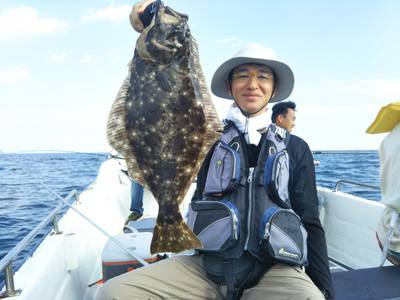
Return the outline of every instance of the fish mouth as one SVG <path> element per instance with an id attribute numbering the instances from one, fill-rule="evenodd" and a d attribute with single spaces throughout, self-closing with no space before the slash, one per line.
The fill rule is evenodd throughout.
<path id="1" fill-rule="evenodd" d="M 152 40 L 153 47 L 154 46 L 161 50 L 166 51 L 173 53 L 178 51 L 179 49 L 183 47 L 185 39 L 186 38 L 187 38 L 190 31 L 188 30 L 188 26 L 186 22 L 182 22 L 181 27 L 171 32 L 166 35 L 165 39 L 164 39 L 160 41 L 156 39 Z"/>
<path id="2" fill-rule="evenodd" d="M 181 51 L 188 42 L 191 36 L 188 24 L 188 15 L 181 14 L 166 6 L 161 6 L 152 22 L 140 35 L 136 45 L 139 56 L 143 59 L 161 64 L 169 63 L 174 58 L 182 54 Z"/>
<path id="3" fill-rule="evenodd" d="M 162 50 L 170 52 L 174 52 L 175 51 L 174 48 L 178 48 L 182 47 L 182 44 L 175 40 L 174 42 L 166 40 L 164 45 L 156 40 L 153 40 L 152 43 L 154 46 L 161 50 Z"/>

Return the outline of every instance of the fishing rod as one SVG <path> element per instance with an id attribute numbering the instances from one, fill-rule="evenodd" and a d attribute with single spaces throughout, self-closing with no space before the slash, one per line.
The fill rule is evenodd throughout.
<path id="1" fill-rule="evenodd" d="M 25 172 L 27 173 L 30 178 L 36 181 L 45 189 L 59 199 L 66 205 L 73 210 L 84 219 L 106 236 L 113 242 L 121 249 L 125 251 L 137 260 L 144 266 L 147 266 L 149 263 L 129 249 L 119 241 L 113 237 L 98 225 L 72 205 L 65 201 L 59 194 L 55 192 L 45 184 L 39 178 L 33 174 L 26 168 L 20 162 L 16 161 L 17 165 Z M 4 152 L 0 150 L 0 154 L 4 154 Z"/>

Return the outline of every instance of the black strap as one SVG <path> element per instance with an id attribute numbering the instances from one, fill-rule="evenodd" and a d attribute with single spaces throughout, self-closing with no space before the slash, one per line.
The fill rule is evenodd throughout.
<path id="1" fill-rule="evenodd" d="M 215 143 L 207 154 L 198 173 L 196 181 L 196 189 L 192 197 L 192 201 L 195 200 L 201 200 L 203 196 L 203 192 L 205 188 L 206 181 L 208 170 L 213 152 L 216 145 Z"/>
<path id="2" fill-rule="evenodd" d="M 270 269 L 273 265 L 273 264 L 265 264 L 258 262 L 260 261 L 255 260 L 253 267 L 246 277 L 238 287 L 239 292 L 241 292 L 245 289 L 251 288 L 252 287 L 256 285 L 260 280 Z"/>
<path id="3" fill-rule="evenodd" d="M 227 288 L 227 294 L 226 299 L 229 300 L 235 300 L 237 296 L 237 290 L 235 287 L 235 280 L 233 268 L 233 262 L 232 258 L 227 260 L 223 260 L 223 264 L 225 281 Z"/>
<path id="4" fill-rule="evenodd" d="M 286 135 L 286 139 L 285 137 L 283 141 L 285 144 L 286 148 L 287 148 L 291 137 L 291 135 L 289 131 L 287 131 Z"/>
<path id="5" fill-rule="evenodd" d="M 264 275 L 274 264 L 263 264 L 254 259 L 254 264 L 250 271 L 248 272 L 246 277 L 242 279 L 240 283 L 237 283 L 234 273 L 233 263 L 233 259 L 224 259 L 222 262 L 224 271 L 225 283 L 227 287 L 227 293 L 226 300 L 236 300 L 240 298 L 245 288 L 246 289 L 255 286 Z"/>

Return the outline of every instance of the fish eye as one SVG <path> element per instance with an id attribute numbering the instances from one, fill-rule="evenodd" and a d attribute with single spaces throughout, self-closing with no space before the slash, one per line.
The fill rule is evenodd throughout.
<path id="1" fill-rule="evenodd" d="M 169 7 L 165 7 L 165 13 L 171 16 L 172 16 L 176 17 L 176 13 L 175 15 L 174 11 L 172 11 Z"/>
<path id="2" fill-rule="evenodd" d="M 179 21 L 179 15 L 177 15 L 177 13 L 168 7 L 165 7 L 164 12 L 165 13 L 163 19 L 167 24 L 171 24 L 178 23 Z"/>

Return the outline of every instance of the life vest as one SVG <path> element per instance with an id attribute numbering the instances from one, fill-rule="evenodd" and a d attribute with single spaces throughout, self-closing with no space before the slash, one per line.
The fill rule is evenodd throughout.
<path id="1" fill-rule="evenodd" d="M 204 256 L 203 262 L 207 271 L 207 263 L 212 268 L 214 257 L 220 258 L 223 262 L 234 262 L 241 259 L 245 261 L 249 260 L 249 255 L 260 262 L 265 263 L 280 261 L 296 265 L 305 265 L 307 261 L 306 239 L 307 234 L 302 225 L 300 219 L 291 209 L 288 188 L 290 174 L 289 165 L 289 157 L 286 147 L 291 135 L 285 130 L 272 124 L 268 128 L 260 140 L 261 145 L 257 163 L 255 167 L 248 167 L 247 144 L 233 122 L 228 122 L 220 139 L 215 145 L 209 161 L 207 174 L 201 199 L 193 199 L 189 209 L 188 225 L 203 243 L 203 248 L 199 250 Z M 241 272 L 245 269 L 238 263 L 236 268 L 237 272 Z M 224 283 L 223 280 L 217 283 Z"/>

